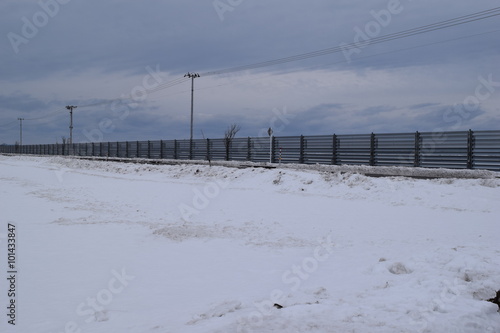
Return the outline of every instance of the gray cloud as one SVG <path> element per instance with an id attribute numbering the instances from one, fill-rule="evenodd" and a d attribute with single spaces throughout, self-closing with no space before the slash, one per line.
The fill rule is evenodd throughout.
<path id="1" fill-rule="evenodd" d="M 0 98 L 0 128 L 2 141 L 13 141 L 17 136 L 15 123 L 2 128 L 20 116 L 34 118 L 50 114 L 67 104 L 91 104 L 103 98 L 117 98 L 116 86 L 137 76 L 140 82 L 146 66 L 158 66 L 173 77 L 181 77 L 188 71 L 208 71 L 285 57 L 353 42 L 359 28 L 363 31 L 387 10 L 390 0 L 381 0 L 366 2 L 315 0 L 306 2 L 297 0 L 281 1 L 247 0 L 223 14 L 223 21 L 213 6 L 213 1 L 175 0 L 164 2 L 106 1 L 69 2 L 63 5 L 29 36 L 23 35 L 36 18 L 43 19 L 44 10 L 38 2 L 6 0 L 0 4 L 0 84 L 3 94 Z M 495 42 L 498 33 L 485 33 L 497 29 L 497 17 L 424 35 L 366 47 L 352 54 L 351 63 L 340 53 L 237 74 L 228 89 L 234 95 L 220 93 L 196 112 L 195 135 L 201 137 L 201 130 L 209 137 L 221 136 L 226 126 L 233 122 L 241 124 L 241 136 L 255 136 L 272 122 L 275 105 L 286 105 L 295 116 L 282 130 L 282 135 L 384 132 L 430 130 L 436 126 L 452 128 L 442 117 L 453 100 L 460 102 L 476 88 L 478 75 L 491 75 L 500 82 L 498 66 L 500 45 Z M 114 130 L 104 136 L 113 140 L 160 138 L 186 138 L 189 127 L 189 93 L 181 93 L 165 101 L 144 102 L 125 119 L 116 120 Z M 467 2 L 423 0 L 419 1 L 401 0 L 399 13 L 384 18 L 387 24 L 380 24 L 380 36 L 487 9 L 493 6 L 490 0 Z M 316 92 L 310 77 L 304 77 L 314 69 L 331 74 L 332 80 L 338 72 L 353 72 L 366 81 L 362 84 L 354 80 L 343 84 L 361 95 L 357 101 L 335 91 L 331 100 Z M 60 113 L 27 126 L 27 140 L 51 142 L 67 132 L 67 114 Z M 384 72 L 399 77 L 406 87 L 376 98 L 365 93 L 372 71 Z M 492 127 L 499 111 L 492 106 L 499 96 L 496 90 L 475 114 L 461 122 L 460 126 Z M 241 82 L 255 73 L 268 74 L 295 71 L 297 80 L 278 86 L 259 86 L 259 80 L 240 88 Z M 103 107 L 76 113 L 79 128 L 95 129 L 103 119 L 115 119 L 113 112 Z M 16 52 L 11 43 L 12 32 L 25 39 Z M 425 82 L 416 79 L 423 70 L 432 73 Z M 439 82 L 443 82 L 440 95 L 434 93 Z M 459 82 L 452 89 L 443 85 L 450 82 Z M 241 102 L 245 95 L 252 96 L 253 101 Z M 96 80 L 89 80 L 88 73 L 95 73 Z M 101 96 L 93 96 L 98 84 Z M 207 82 L 209 78 L 199 78 L 197 83 Z M 47 4 L 57 4 L 56 0 L 45 0 Z M 390 82 L 378 82 L 382 86 L 389 86 Z M 181 89 L 189 91 L 188 83 Z M 84 135 L 80 133 L 78 139 L 85 140 Z M 79 80 L 77 89 L 74 80 Z"/>

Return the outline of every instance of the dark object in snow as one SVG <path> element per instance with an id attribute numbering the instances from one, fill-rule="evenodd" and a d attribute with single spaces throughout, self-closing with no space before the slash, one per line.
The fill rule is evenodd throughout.
<path id="1" fill-rule="evenodd" d="M 278 309 L 282 309 L 284 307 L 282 305 L 275 303 L 276 304 L 272 305 Z"/>
<path id="2" fill-rule="evenodd" d="M 489 302 L 491 302 L 498 305 L 500 311 L 500 290 L 498 290 L 495 297 L 487 300 Z"/>

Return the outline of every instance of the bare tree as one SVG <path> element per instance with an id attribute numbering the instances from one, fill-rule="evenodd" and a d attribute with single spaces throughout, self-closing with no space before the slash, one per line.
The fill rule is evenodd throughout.
<path id="1" fill-rule="evenodd" d="M 229 160 L 230 151 L 232 144 L 234 138 L 241 128 L 239 125 L 233 123 L 229 126 L 225 132 L 224 137 L 224 141 L 226 152 L 226 160 Z"/>

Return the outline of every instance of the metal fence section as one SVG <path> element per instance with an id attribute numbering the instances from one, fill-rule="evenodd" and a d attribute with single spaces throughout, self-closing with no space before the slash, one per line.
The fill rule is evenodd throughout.
<path id="1" fill-rule="evenodd" d="M 0 153 L 44 155 L 66 155 L 127 158 L 197 160 L 225 160 L 282 163 L 388 166 L 399 166 L 432 168 L 483 169 L 500 171 L 500 131 L 469 131 L 454 132 L 426 132 L 383 134 L 300 136 L 241 138 L 236 138 L 229 142 L 223 139 L 171 140 L 80 143 L 72 144 L 0 145 Z"/>

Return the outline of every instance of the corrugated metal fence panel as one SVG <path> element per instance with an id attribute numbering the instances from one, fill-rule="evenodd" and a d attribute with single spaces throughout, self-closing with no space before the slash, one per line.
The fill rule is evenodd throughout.
<path id="1" fill-rule="evenodd" d="M 116 142 L 116 157 L 123 158 L 124 158 L 127 156 L 126 153 L 126 149 L 127 145 L 126 142 Z"/>
<path id="2" fill-rule="evenodd" d="M 163 158 L 168 159 L 174 159 L 176 158 L 175 153 L 176 140 L 164 140 L 163 143 L 162 152 Z"/>
<path id="3" fill-rule="evenodd" d="M 371 149 L 371 135 L 338 135 L 337 138 L 336 156 L 337 164 L 345 164 L 366 165 L 370 165 Z"/>
<path id="4" fill-rule="evenodd" d="M 190 157 L 190 140 L 177 140 L 176 143 L 176 159 L 184 159 L 188 160 Z"/>
<path id="5" fill-rule="evenodd" d="M 226 150 L 225 146 L 224 139 L 211 139 L 209 140 L 210 144 L 210 148 L 209 146 L 210 152 L 210 159 L 213 160 L 225 160 L 226 158 Z"/>
<path id="6" fill-rule="evenodd" d="M 86 156 L 86 144 L 81 143 L 77 145 L 77 151 L 76 155 L 79 156 Z M 49 148 L 48 150 L 50 150 Z"/>
<path id="7" fill-rule="evenodd" d="M 416 133 L 403 133 L 401 134 L 379 134 L 375 135 L 375 165 L 384 166 L 414 166 L 415 162 L 415 145 Z"/>
<path id="8" fill-rule="evenodd" d="M 82 154 L 82 148 L 83 144 L 79 143 L 77 143 L 76 145 L 75 143 L 74 155 L 77 156 L 81 156 Z M 45 147 L 42 147 L 42 152 L 45 152 Z"/>
<path id="9" fill-rule="evenodd" d="M 500 171 L 500 131 L 464 131 L 460 132 L 450 132 L 350 135 L 306 136 L 273 137 L 272 161 L 285 163 L 377 165 L 389 165 L 454 168 L 473 168 Z M 136 158 L 193 159 L 204 160 L 209 157 L 213 160 L 248 160 L 256 162 L 270 162 L 270 137 L 258 137 L 256 138 L 234 138 L 227 157 L 224 139 L 203 139 L 193 140 L 193 146 L 190 152 L 190 140 L 141 141 L 119 142 L 78 143 L 70 145 L 56 144 L 30 145 L 0 145 L 0 152 L 9 153 L 88 156 Z"/>
<path id="10" fill-rule="evenodd" d="M 428 168 L 467 168 L 468 157 L 467 152 L 468 154 L 468 132 L 451 132 L 439 133 L 435 132 L 433 133 L 421 133 L 420 166 Z"/>
<path id="11" fill-rule="evenodd" d="M 193 146 L 192 159 L 195 160 L 207 160 L 207 141 L 203 139 L 199 139 L 201 140 L 193 140 Z"/>
<path id="12" fill-rule="evenodd" d="M 86 156 L 95 156 L 95 144 L 93 143 L 87 143 L 86 146 Z"/>
<path id="13" fill-rule="evenodd" d="M 102 152 L 101 154 L 103 144 L 102 142 L 98 142 L 96 143 L 92 143 L 92 156 L 98 157 L 102 157 Z"/>
<path id="14" fill-rule="evenodd" d="M 108 149 L 109 147 L 108 156 L 111 157 L 118 157 L 117 152 L 117 142 L 109 142 Z"/>
<path id="15" fill-rule="evenodd" d="M 136 147 L 136 151 L 135 151 L 137 159 L 138 158 L 148 158 L 148 147 L 149 149 L 148 141 L 137 141 L 136 143 L 135 141 Z"/>
<path id="16" fill-rule="evenodd" d="M 149 158 L 156 159 L 158 159 L 162 158 L 162 147 L 163 141 L 159 140 L 155 140 L 157 141 L 151 141 L 149 142 L 150 146 L 150 149 L 149 154 L 150 154 Z"/>
<path id="17" fill-rule="evenodd" d="M 301 163 L 301 137 L 291 136 L 286 137 L 276 137 L 274 141 L 274 162 L 291 163 Z"/>
<path id="18" fill-rule="evenodd" d="M 500 131 L 484 131 L 480 132 L 474 132 L 474 155 L 473 164 L 474 168 L 483 169 L 487 169 L 491 170 L 500 171 Z"/>
<path id="19" fill-rule="evenodd" d="M 131 142 L 127 142 L 127 157 L 130 158 L 136 158 L 138 157 L 137 150 L 137 141 L 129 141 Z"/>
<path id="20" fill-rule="evenodd" d="M 230 155 L 230 160 L 241 161 L 245 161 L 249 159 L 249 138 L 234 138 L 231 144 Z"/>
<path id="21" fill-rule="evenodd" d="M 303 163 L 310 164 L 314 164 L 318 163 L 323 164 L 331 164 L 334 162 L 333 158 L 334 136 L 331 135 L 327 136 L 303 136 Z"/>
<path id="22" fill-rule="evenodd" d="M 269 162 L 270 156 L 270 138 L 268 137 L 259 137 L 255 138 L 251 138 L 251 150 L 250 152 L 251 156 L 251 160 L 254 162 Z"/>

